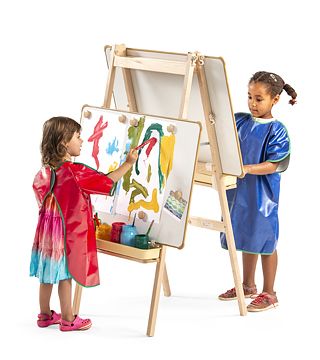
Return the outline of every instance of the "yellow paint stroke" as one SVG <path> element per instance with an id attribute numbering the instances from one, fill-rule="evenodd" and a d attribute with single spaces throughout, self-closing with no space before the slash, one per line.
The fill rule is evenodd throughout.
<path id="1" fill-rule="evenodd" d="M 141 207 L 142 207 L 147 210 L 153 210 L 156 214 L 159 210 L 159 206 L 157 198 L 157 190 L 155 187 L 152 192 L 152 198 L 150 202 L 148 202 L 144 200 L 139 200 L 138 202 L 134 203 L 130 203 L 128 207 L 128 211 L 130 214 L 133 210 L 137 210 Z"/>
<path id="2" fill-rule="evenodd" d="M 167 180 L 168 177 L 172 169 L 173 162 L 173 158 L 175 142 L 175 135 L 171 135 L 167 136 L 163 136 L 161 140 L 160 155 L 160 164 L 161 170 Z"/>
<path id="3" fill-rule="evenodd" d="M 110 165 L 108 170 L 107 173 L 111 172 L 117 169 L 118 165 L 118 162 L 114 161 L 113 164 Z"/>

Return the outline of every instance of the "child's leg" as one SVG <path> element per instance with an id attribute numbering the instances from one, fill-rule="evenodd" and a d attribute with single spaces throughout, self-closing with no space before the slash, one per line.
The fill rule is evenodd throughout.
<path id="1" fill-rule="evenodd" d="M 43 314 L 47 314 L 51 316 L 50 301 L 51 296 L 52 292 L 53 285 L 52 284 L 48 284 L 42 283 L 40 285 L 39 293 L 40 313 Z"/>
<path id="2" fill-rule="evenodd" d="M 261 256 L 262 262 L 262 266 L 264 279 L 263 292 L 267 292 L 269 294 L 274 295 L 275 293 L 274 289 L 274 285 L 277 268 L 278 259 L 277 255 L 277 251 L 276 250 L 270 255 L 263 255 Z"/>
<path id="3" fill-rule="evenodd" d="M 61 280 L 59 283 L 58 288 L 58 292 L 60 301 L 61 313 L 61 318 L 66 321 L 72 322 L 74 319 L 74 315 L 73 315 L 71 302 L 72 296 L 72 286 L 71 279 L 66 279 L 68 280 Z"/>
<path id="4" fill-rule="evenodd" d="M 242 254 L 243 268 L 243 284 L 249 287 L 254 287 L 255 285 L 255 276 L 256 266 L 258 258 L 258 254 L 251 254 L 243 252 Z"/>

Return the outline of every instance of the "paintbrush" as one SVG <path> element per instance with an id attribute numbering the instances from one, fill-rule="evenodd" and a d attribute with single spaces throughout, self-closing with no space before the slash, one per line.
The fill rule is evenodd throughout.
<path id="1" fill-rule="evenodd" d="M 146 141 L 134 148 L 135 151 L 136 149 L 136 151 L 142 148 L 149 143 L 150 143 L 150 142 L 152 138 L 147 140 Z"/>
<path id="2" fill-rule="evenodd" d="M 134 215 L 133 223 L 132 224 L 132 228 L 134 226 L 136 217 L 136 212 Z"/>
<path id="3" fill-rule="evenodd" d="M 153 143 L 157 142 L 156 138 L 154 138 L 152 137 L 141 144 L 137 146 L 134 148 L 132 148 L 136 151 L 139 150 L 148 144 L 153 142 Z M 128 151 L 125 151 L 124 154 L 128 154 Z"/>
<path id="4" fill-rule="evenodd" d="M 136 151 L 142 148 L 146 145 L 147 141 L 134 148 L 135 152 Z"/>
<path id="5" fill-rule="evenodd" d="M 151 229 L 154 222 L 154 221 L 153 219 L 147 231 L 146 235 L 149 235 L 149 233 Z"/>

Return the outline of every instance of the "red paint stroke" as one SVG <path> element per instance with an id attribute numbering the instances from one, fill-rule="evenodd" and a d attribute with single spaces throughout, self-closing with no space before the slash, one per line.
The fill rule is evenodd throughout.
<path id="1" fill-rule="evenodd" d="M 103 121 L 103 116 L 101 115 L 96 125 L 95 125 L 93 134 L 88 138 L 88 142 L 93 142 L 93 146 L 92 155 L 95 161 L 97 168 L 98 171 L 99 167 L 99 162 L 98 158 L 99 150 L 99 142 L 101 138 L 103 135 L 103 130 L 108 126 L 108 122 L 106 120 L 106 123 L 102 125 Z"/>
<path id="2" fill-rule="evenodd" d="M 147 140 L 135 148 L 135 150 L 138 150 L 142 148 L 148 144 L 148 146 L 146 150 L 147 157 L 149 156 L 152 149 L 157 142 L 157 139 L 155 137 L 151 137 L 151 138 Z"/>

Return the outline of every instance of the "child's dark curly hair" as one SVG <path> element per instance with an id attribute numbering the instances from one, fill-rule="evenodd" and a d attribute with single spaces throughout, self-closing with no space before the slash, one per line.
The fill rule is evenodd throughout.
<path id="1" fill-rule="evenodd" d="M 254 83 L 260 82 L 267 86 L 267 90 L 273 99 L 276 95 L 280 95 L 283 90 L 285 90 L 287 94 L 292 98 L 289 102 L 293 106 L 296 102 L 297 94 L 295 90 L 288 84 L 286 84 L 282 78 L 278 75 L 277 74 L 264 71 L 259 71 L 254 74 L 249 81 L 249 84 L 253 82 Z"/>

